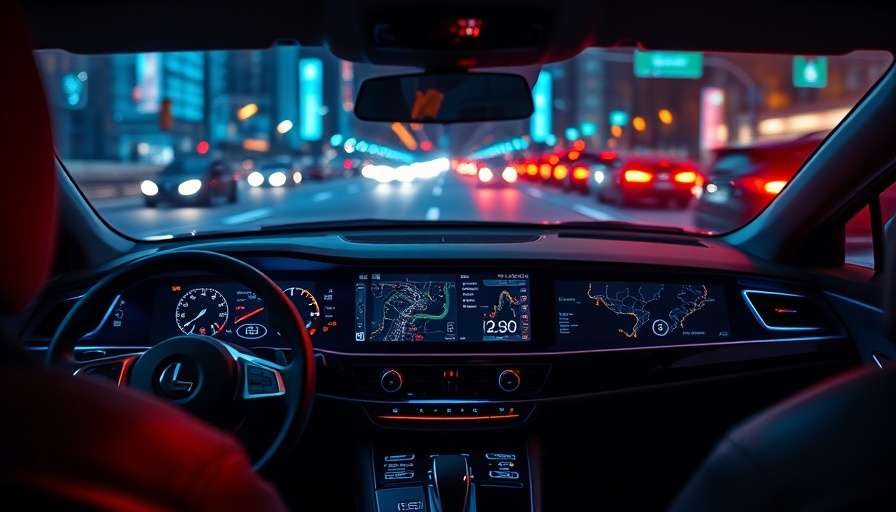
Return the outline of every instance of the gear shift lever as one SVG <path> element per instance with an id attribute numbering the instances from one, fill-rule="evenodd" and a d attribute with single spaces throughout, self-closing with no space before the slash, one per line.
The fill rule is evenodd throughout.
<path id="1" fill-rule="evenodd" d="M 475 505 L 471 506 L 471 477 L 466 458 L 460 455 L 438 455 L 433 460 L 433 476 L 435 495 L 435 504 L 440 507 L 435 510 L 442 512 L 475 512 Z"/>

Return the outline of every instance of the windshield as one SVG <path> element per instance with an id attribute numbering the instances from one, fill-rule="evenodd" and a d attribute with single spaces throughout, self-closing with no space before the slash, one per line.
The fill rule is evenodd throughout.
<path id="1" fill-rule="evenodd" d="M 734 230 L 752 219 L 774 199 L 819 144 L 892 64 L 890 53 L 867 50 L 840 56 L 798 56 L 589 49 L 570 60 L 525 70 L 531 88 L 535 113 L 528 119 L 447 124 L 358 121 L 352 112 L 359 86 L 366 78 L 414 71 L 340 61 L 323 49 L 288 46 L 267 50 L 89 55 L 44 50 L 36 53 L 53 113 L 57 150 L 62 163 L 96 210 L 111 226 L 129 237 L 151 239 L 321 222 L 358 221 L 471 221 L 551 224 L 612 221 L 713 233 Z M 159 180 L 162 175 L 203 173 L 209 166 L 204 157 L 222 162 L 226 171 L 182 184 Z"/>

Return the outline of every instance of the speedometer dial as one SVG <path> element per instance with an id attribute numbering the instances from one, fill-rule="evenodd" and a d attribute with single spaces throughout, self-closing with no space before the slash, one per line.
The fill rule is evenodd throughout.
<path id="1" fill-rule="evenodd" d="M 320 317 L 320 309 L 316 298 L 308 291 L 299 287 L 291 287 L 283 290 L 296 307 L 304 322 L 310 336 L 316 332 Z"/>
<path id="2" fill-rule="evenodd" d="M 226 299 L 218 290 L 211 288 L 197 288 L 188 291 L 178 302 L 175 319 L 179 329 L 186 334 L 192 334 L 214 336 L 224 330 L 227 322 L 229 309 Z"/>

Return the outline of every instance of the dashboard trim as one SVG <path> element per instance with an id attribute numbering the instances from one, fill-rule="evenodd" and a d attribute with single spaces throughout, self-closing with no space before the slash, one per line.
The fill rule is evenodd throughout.
<path id="1" fill-rule="evenodd" d="M 885 313 L 883 309 L 839 294 L 827 291 L 822 292 L 828 296 L 865 308 L 871 311 L 881 315 Z"/>
<path id="2" fill-rule="evenodd" d="M 520 352 L 491 352 L 419 353 L 415 352 L 391 353 L 348 352 L 319 348 L 313 350 L 320 353 L 350 357 L 400 358 L 407 357 L 433 358 L 456 357 L 490 357 L 499 358 L 555 356 L 615 352 L 653 350 L 671 348 L 716 347 L 750 344 L 765 344 L 795 342 L 826 341 L 843 340 L 847 337 L 840 335 L 829 335 L 825 336 L 797 337 L 763 340 L 740 340 L 706 343 L 702 343 L 614 348 L 590 349 L 563 351 Z"/>

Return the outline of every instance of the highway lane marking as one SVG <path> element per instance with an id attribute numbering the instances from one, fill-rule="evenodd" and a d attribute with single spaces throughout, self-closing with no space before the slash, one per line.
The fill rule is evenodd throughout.
<path id="1" fill-rule="evenodd" d="M 425 216 L 425 220 L 432 221 L 436 221 L 439 219 L 440 211 L 438 207 L 430 207 L 427 211 Z"/>
<path id="2" fill-rule="evenodd" d="M 325 191 L 323 192 L 318 192 L 312 196 L 312 202 L 318 202 L 325 201 L 332 198 L 335 194 L 331 191 Z"/>
<path id="3" fill-rule="evenodd" d="M 578 203 L 572 204 L 572 209 L 581 214 L 594 219 L 601 221 L 618 220 L 617 218 L 611 215 L 596 209 Z"/>
<path id="4" fill-rule="evenodd" d="M 442 195 L 443 190 L 441 186 L 436 185 L 433 189 L 433 196 L 438 197 Z"/>
<path id="5" fill-rule="evenodd" d="M 540 190 L 529 187 L 523 188 L 526 193 L 532 196 L 540 199 L 544 197 L 544 193 Z"/>
<path id="6" fill-rule="evenodd" d="M 245 223 L 267 217 L 272 216 L 274 212 L 272 208 L 268 207 L 264 207 L 225 217 L 221 222 L 226 225 L 232 225 Z"/>

